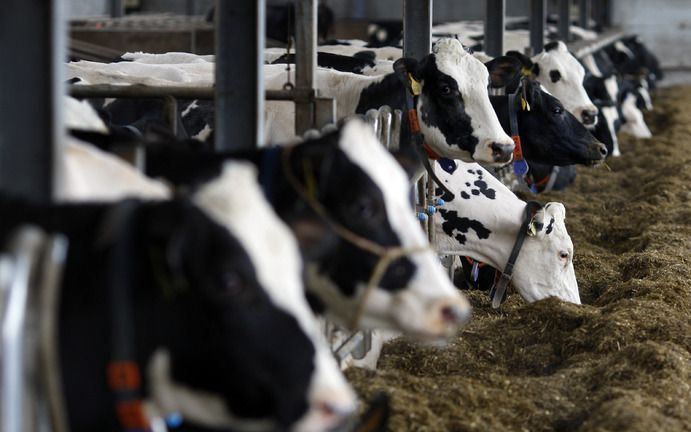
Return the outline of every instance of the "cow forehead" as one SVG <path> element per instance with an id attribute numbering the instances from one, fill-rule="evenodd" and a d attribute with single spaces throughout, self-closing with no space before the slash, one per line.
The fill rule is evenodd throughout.
<path id="1" fill-rule="evenodd" d="M 312 334 L 313 319 L 306 305 L 301 279 L 301 263 L 298 246 L 288 227 L 278 218 L 264 198 L 256 180 L 257 173 L 254 167 L 244 162 L 232 161 L 225 164 L 220 176 L 203 186 L 194 197 L 195 203 L 201 208 L 215 221 L 228 229 L 246 251 L 254 265 L 258 280 L 275 305 L 293 315 L 307 334 Z"/>
<path id="2" fill-rule="evenodd" d="M 581 83 L 585 75 L 585 69 L 576 58 L 567 51 L 551 50 L 552 51 L 543 52 L 537 55 L 533 60 L 534 62 L 539 64 L 541 73 L 549 74 L 549 71 L 554 70 L 558 70 L 561 75 L 569 78 Z"/>
<path id="3" fill-rule="evenodd" d="M 410 230 L 409 221 L 414 222 L 413 211 L 408 198 L 409 181 L 402 168 L 393 157 L 377 139 L 370 127 L 357 118 L 348 121 L 342 129 L 339 143 L 339 147 L 349 159 L 363 170 L 381 191 L 385 202 L 387 217 L 392 227 L 404 243 L 409 245 L 413 244 L 418 245 L 424 243 L 424 237 L 421 230 Z"/>
<path id="4" fill-rule="evenodd" d="M 435 46 L 435 62 L 438 70 L 443 73 L 453 78 L 457 83 L 459 89 L 462 94 L 473 91 L 486 91 L 489 80 L 489 73 L 486 67 L 483 63 L 466 52 L 458 41 L 452 40 L 457 43 L 447 43 L 440 46 L 440 41 Z"/>

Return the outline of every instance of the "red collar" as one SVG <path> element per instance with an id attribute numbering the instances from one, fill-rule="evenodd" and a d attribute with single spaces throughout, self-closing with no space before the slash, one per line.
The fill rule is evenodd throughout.
<path id="1" fill-rule="evenodd" d="M 443 158 L 439 154 L 434 151 L 427 143 L 423 143 L 423 147 L 429 159 L 433 160 L 437 160 Z"/>

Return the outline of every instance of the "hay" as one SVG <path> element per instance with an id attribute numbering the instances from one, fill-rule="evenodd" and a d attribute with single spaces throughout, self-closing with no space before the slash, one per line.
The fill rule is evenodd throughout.
<path id="1" fill-rule="evenodd" d="M 691 431 L 691 86 L 659 90 L 655 110 L 646 116 L 655 136 L 652 140 L 621 139 L 622 157 L 608 161 L 611 170 L 579 168 L 578 180 L 570 191 L 540 196 L 542 201 L 563 201 L 567 209 L 567 224 L 575 245 L 575 266 L 584 305 L 577 306 L 550 299 L 528 305 L 514 294 L 500 311 L 492 311 L 485 293 L 467 292 L 475 310 L 474 320 L 443 348 L 425 347 L 398 338 L 385 346 L 378 371 L 351 369 L 347 375 L 363 399 L 382 389 L 392 394 L 393 412 L 389 429 L 393 431 L 642 431 Z"/>

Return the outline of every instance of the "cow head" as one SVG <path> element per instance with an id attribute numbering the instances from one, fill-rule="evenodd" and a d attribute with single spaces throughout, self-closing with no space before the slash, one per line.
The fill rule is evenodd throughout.
<path id="1" fill-rule="evenodd" d="M 583 87 L 583 82 L 585 75 L 585 69 L 571 53 L 562 41 L 545 44 L 544 51 L 531 58 L 525 56 L 515 51 L 510 51 L 506 54 L 520 59 L 527 71 L 543 85 L 547 91 L 562 102 L 567 110 L 586 126 L 594 126 L 597 120 L 597 108 L 591 101 Z"/>
<path id="2" fill-rule="evenodd" d="M 150 408 L 153 414 L 181 413 L 186 420 L 206 427 L 263 430 L 326 430 L 338 424 L 355 409 L 355 397 L 320 337 L 317 324 L 305 301 L 301 277 L 302 266 L 296 243 L 286 226 L 273 214 L 257 186 L 255 170 L 233 162 L 225 166 L 220 176 L 200 189 L 193 198 L 200 211 L 193 212 L 172 227 L 164 256 L 169 262 L 174 280 L 183 280 L 166 293 L 167 315 L 164 331 L 170 338 L 156 351 L 149 366 Z M 166 231 L 165 222 L 174 212 L 167 211 L 150 217 L 153 229 Z M 228 195 L 229 185 L 234 192 Z"/>
<path id="3" fill-rule="evenodd" d="M 493 87 L 504 87 L 507 94 L 514 92 L 521 86 L 520 94 L 516 99 L 516 106 L 508 108 L 508 96 L 490 96 L 492 103 L 505 129 L 510 131 L 509 124 L 510 109 L 517 111 L 517 121 L 525 158 L 530 161 L 554 165 L 584 164 L 589 165 L 603 160 L 607 153 L 605 145 L 597 141 L 588 131 L 564 106 L 558 99 L 546 92 L 538 82 L 521 74 L 521 63 L 515 58 L 505 56 L 494 59 L 486 65 L 490 73 Z M 523 106 L 520 99 L 524 98 L 527 104 Z"/>
<path id="4" fill-rule="evenodd" d="M 436 166 L 435 172 L 448 188 L 455 194 L 453 198 L 446 196 L 447 201 L 436 220 L 437 239 L 440 250 L 453 251 L 488 264 L 496 269 L 504 269 L 507 263 L 524 217 L 526 203 L 520 200 L 498 180 L 477 164 L 459 163 L 457 169 L 451 174 Z M 514 267 L 512 284 L 524 299 L 531 302 L 553 295 L 568 302 L 580 303 L 577 284 L 572 261 L 573 245 L 564 224 L 565 210 L 561 203 L 548 203 L 534 215 L 531 222 L 532 234 L 526 238 Z"/>
<path id="5" fill-rule="evenodd" d="M 398 330 L 423 338 L 441 338 L 450 334 L 469 317 L 470 307 L 466 300 L 457 292 L 444 272 L 435 254 L 431 251 L 416 219 L 408 197 L 409 183 L 403 170 L 376 138 L 371 129 L 359 120 L 350 120 L 340 130 L 296 146 L 291 153 L 291 165 L 295 175 L 325 210 L 329 218 L 347 231 L 346 235 L 339 233 L 338 243 L 317 262 L 307 263 L 307 286 L 326 306 L 329 314 L 341 323 L 368 328 L 385 328 Z M 386 267 L 379 282 L 368 291 L 368 284 L 381 258 L 373 249 L 357 243 L 363 239 L 382 248 L 402 248 L 406 253 L 395 259 Z"/>
<path id="6" fill-rule="evenodd" d="M 417 102 L 417 109 L 421 128 L 427 144 L 437 153 L 445 157 L 477 162 L 489 165 L 501 165 L 511 160 L 514 144 L 510 137 L 503 131 L 489 101 L 487 92 L 488 74 L 482 63 L 466 52 L 460 42 L 455 39 L 442 39 L 435 44 L 432 53 L 419 62 L 412 59 L 402 59 L 406 64 L 406 68 L 416 80 L 421 83 L 421 94 Z"/>

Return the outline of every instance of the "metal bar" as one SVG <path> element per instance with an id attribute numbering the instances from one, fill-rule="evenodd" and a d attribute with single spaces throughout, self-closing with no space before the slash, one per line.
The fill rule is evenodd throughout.
<path id="1" fill-rule="evenodd" d="M 295 82 L 295 88 L 300 91 L 315 92 L 316 59 L 317 41 L 317 0 L 297 0 L 295 4 L 295 47 L 296 51 L 295 58 L 296 63 Z M 307 130 L 314 127 L 315 113 L 313 101 L 295 101 L 295 131 L 297 135 L 301 135 Z"/>
<path id="2" fill-rule="evenodd" d="M 54 154 L 63 140 L 63 132 L 61 112 L 63 104 L 63 66 L 66 53 L 66 28 L 60 1 L 30 0 L 4 0 L 0 17 L 0 50 L 6 58 L 22 59 L 0 68 L 0 82 L 2 86 L 0 101 L 0 190 L 35 200 L 47 202 L 51 199 L 55 180 L 59 179 L 59 168 L 54 162 Z"/>
<path id="3" fill-rule="evenodd" d="M 558 31 L 559 37 L 562 41 L 567 42 L 570 40 L 570 33 L 569 29 L 570 23 L 570 0 L 559 0 L 558 11 L 559 16 L 558 25 Z"/>
<path id="4" fill-rule="evenodd" d="M 125 7 L 124 0 L 110 0 L 110 13 L 111 17 L 116 18 L 123 17 L 125 14 Z"/>
<path id="5" fill-rule="evenodd" d="M 14 254 L 14 259 L 11 283 L 7 292 L 7 302 L 4 316 L 1 323 L 2 335 L 2 349 L 3 359 L 1 373 L 1 428 L 5 432 L 21 432 L 32 428 L 27 422 L 26 414 L 31 412 L 31 407 L 24 406 L 25 399 L 25 381 L 30 375 L 25 367 L 27 363 L 34 364 L 25 354 L 25 340 L 28 302 L 32 275 L 35 269 L 43 240 L 43 235 L 37 228 L 26 228 L 19 231 L 12 240 L 10 247 Z"/>
<path id="6" fill-rule="evenodd" d="M 263 141 L 264 101 L 264 88 L 263 51 L 265 42 L 264 29 L 265 0 L 215 0 L 215 42 L 216 46 L 215 79 L 216 96 L 215 101 L 215 150 L 238 150 L 255 148 Z"/>
<path id="7" fill-rule="evenodd" d="M 588 29 L 588 25 L 591 14 L 591 0 L 579 0 L 579 26 L 585 29 Z"/>
<path id="8" fill-rule="evenodd" d="M 627 33 L 617 30 L 611 30 L 602 34 L 595 40 L 578 41 L 568 44 L 569 49 L 575 57 L 580 58 L 592 53 L 625 37 Z"/>
<path id="9" fill-rule="evenodd" d="M 412 58 L 420 60 L 431 52 L 431 47 L 432 9 L 433 4 L 433 0 L 404 0 L 403 5 L 403 32 L 404 40 L 403 47 L 404 57 Z"/>
<path id="10" fill-rule="evenodd" d="M 185 8 L 186 10 L 186 15 L 190 16 L 195 15 L 196 11 L 196 0 L 186 0 Z"/>
<path id="11" fill-rule="evenodd" d="M 533 55 L 541 52 L 544 47 L 544 35 L 546 11 L 546 0 L 531 0 L 530 7 L 530 45 Z"/>
<path id="12" fill-rule="evenodd" d="M 486 0 L 485 30 L 484 47 L 486 54 L 493 57 L 497 57 L 503 55 L 503 43 L 505 23 L 505 11 L 506 9 L 505 0 Z"/>
<path id="13" fill-rule="evenodd" d="M 169 96 L 179 99 L 192 99 L 213 100 L 215 96 L 214 88 L 207 87 L 152 86 L 136 84 L 134 85 L 120 85 L 98 84 L 96 85 L 68 85 L 68 94 L 76 98 L 132 98 L 136 99 L 141 98 L 162 98 Z M 295 89 L 291 90 L 265 90 L 265 100 L 275 100 L 294 101 L 311 100 L 312 92 Z"/>

